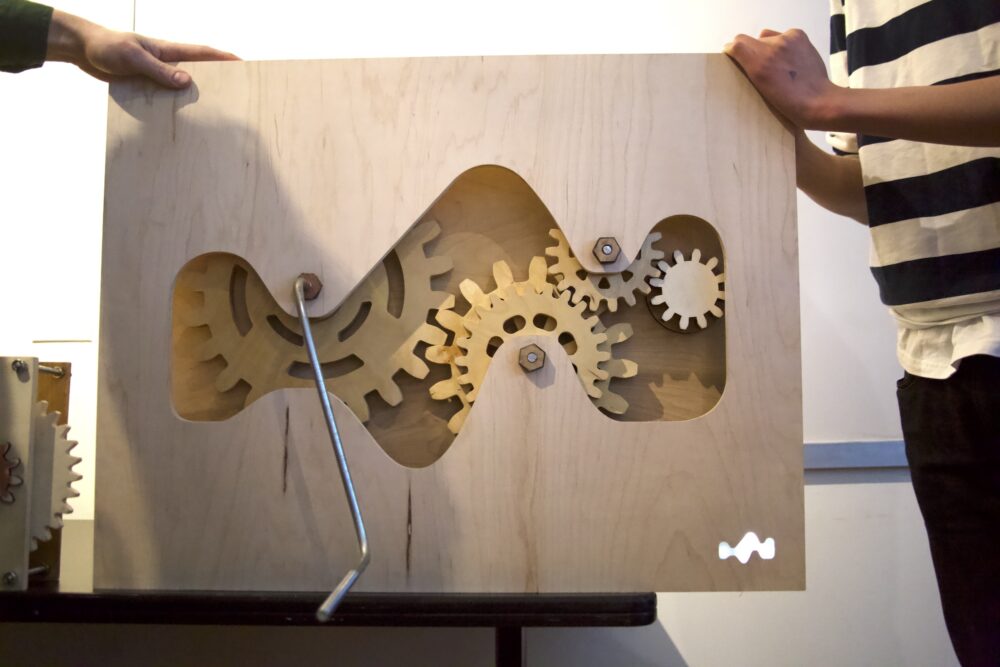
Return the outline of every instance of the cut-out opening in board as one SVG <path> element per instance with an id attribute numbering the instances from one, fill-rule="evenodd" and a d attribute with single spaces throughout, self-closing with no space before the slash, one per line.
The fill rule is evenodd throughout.
<path id="1" fill-rule="evenodd" d="M 661 319 L 667 307 L 652 303 L 659 290 L 648 283 L 652 273 L 634 265 L 621 274 L 595 275 L 572 271 L 576 286 L 559 286 L 570 249 L 557 250 L 559 226 L 531 188 L 516 173 L 498 166 L 481 166 L 461 174 L 336 310 L 312 320 L 327 386 L 355 412 L 381 447 L 398 463 L 416 468 L 432 464 L 448 449 L 476 401 L 468 402 L 498 346 L 524 335 L 552 335 L 576 364 L 594 366 L 608 378 L 597 382 L 604 399 L 594 398 L 595 409 L 624 421 L 664 421 L 692 419 L 708 413 L 718 401 L 725 384 L 725 323 L 710 315 L 705 326 L 682 332 Z M 212 253 L 194 258 L 178 272 L 173 291 L 172 404 L 179 418 L 195 421 L 224 421 L 273 390 L 312 386 L 298 319 L 281 309 L 250 263 L 230 253 Z M 651 232 L 660 236 L 645 248 L 660 253 L 669 267 L 678 251 L 687 259 L 698 249 L 704 262 L 715 256 L 720 275 L 724 264 L 722 242 L 713 225 L 699 217 L 678 215 L 660 221 Z M 490 309 L 491 297 L 517 303 L 473 353 L 483 364 L 458 364 L 470 351 L 473 307 Z M 599 302 L 585 298 L 582 290 L 613 294 L 616 286 L 620 297 Z M 622 285 L 645 285 L 621 297 Z"/>

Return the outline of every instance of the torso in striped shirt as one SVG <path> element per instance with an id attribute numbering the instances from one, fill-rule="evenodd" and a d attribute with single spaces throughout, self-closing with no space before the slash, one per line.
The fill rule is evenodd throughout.
<path id="1" fill-rule="evenodd" d="M 831 133 L 830 142 L 838 150 L 860 154 L 872 239 L 871 266 L 884 301 L 903 325 L 915 329 L 958 323 L 994 314 L 1000 319 L 1000 148 L 974 148 L 922 143 L 882 137 Z M 860 88 L 942 85 L 1000 74 L 1000 0 L 831 0 L 831 76 L 838 85 Z M 991 353 L 989 340 L 984 350 L 975 353 Z"/>

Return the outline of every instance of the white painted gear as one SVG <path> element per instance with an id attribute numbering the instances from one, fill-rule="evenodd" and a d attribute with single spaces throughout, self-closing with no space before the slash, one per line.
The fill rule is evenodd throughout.
<path id="1" fill-rule="evenodd" d="M 70 426 L 56 424 L 61 413 L 48 411 L 48 402 L 42 401 L 35 404 L 33 410 L 34 430 L 31 461 L 32 473 L 29 531 L 32 551 L 41 543 L 52 538 L 51 530 L 61 528 L 63 524 L 62 516 L 73 511 L 68 499 L 79 496 L 72 484 L 83 477 L 72 470 L 81 460 L 70 453 L 78 443 L 65 438 Z"/>
<path id="2" fill-rule="evenodd" d="M 719 260 L 713 256 L 706 263 L 701 263 L 701 250 L 696 248 L 692 252 L 691 260 L 685 260 L 683 253 L 678 249 L 672 254 L 675 262 L 672 266 L 663 261 L 658 261 L 658 267 L 664 276 L 651 279 L 649 284 L 660 289 L 658 293 L 651 298 L 650 303 L 654 305 L 665 305 L 666 309 L 661 316 L 662 321 L 667 322 L 676 315 L 679 320 L 679 326 L 682 331 L 687 331 L 691 319 L 695 320 L 701 329 L 707 328 L 709 322 L 706 316 L 710 314 L 716 318 L 723 317 L 723 311 L 718 302 L 725 299 L 725 293 L 721 286 L 724 282 L 724 274 L 714 272 Z"/>
<path id="3" fill-rule="evenodd" d="M 2 442 L 0 445 L 0 503 L 7 504 L 11 504 L 15 502 L 16 496 L 13 490 L 23 485 L 23 478 L 15 472 L 19 468 L 21 463 L 19 458 L 14 458 L 10 456 L 12 445 L 10 442 Z"/>
<path id="4" fill-rule="evenodd" d="M 450 272 L 453 262 L 445 256 L 427 256 L 424 247 L 441 233 L 437 221 L 429 220 L 414 226 L 333 313 L 310 320 L 320 362 L 325 366 L 344 365 L 325 381 L 329 390 L 345 402 L 363 423 L 370 419 L 366 395 L 375 392 L 391 407 L 402 401 L 402 391 L 393 378 L 400 370 L 420 380 L 430 371 L 415 350 L 419 344 L 442 345 L 447 333 L 426 321 L 429 313 L 444 306 L 452 296 L 432 288 L 432 278 Z M 282 309 L 248 263 L 232 254 L 209 258 L 205 272 L 190 279 L 193 290 L 203 295 L 203 304 L 184 318 L 184 324 L 191 327 L 207 326 L 211 335 L 198 352 L 204 362 L 220 356 L 227 364 L 215 379 L 216 391 L 225 392 L 244 382 L 251 386 L 243 407 L 272 390 L 289 387 L 311 387 L 313 381 L 298 319 Z M 390 300 L 402 298 L 400 313 L 390 313 Z M 292 374 L 292 368 L 304 369 L 301 374 Z M 238 305 L 241 319 L 234 315 Z"/>
<path id="5" fill-rule="evenodd" d="M 648 280 L 660 274 L 654 265 L 665 256 L 662 251 L 653 248 L 653 244 L 661 239 L 661 234 L 657 232 L 650 233 L 646 238 L 635 260 L 622 273 L 604 274 L 589 274 L 574 255 L 563 233 L 558 229 L 551 229 L 549 235 L 558 242 L 556 246 L 546 248 L 545 254 L 557 260 L 548 270 L 558 281 L 557 288 L 560 293 L 570 292 L 570 304 L 585 302 L 589 311 L 597 312 L 604 304 L 610 312 L 616 312 L 621 298 L 630 306 L 636 305 L 636 293 L 649 294 L 651 290 Z"/>
<path id="6" fill-rule="evenodd" d="M 461 315 L 455 311 L 454 297 L 437 311 L 436 320 L 439 325 L 449 332 L 449 339 L 446 344 L 427 347 L 426 354 L 428 361 L 441 364 L 448 364 L 451 376 L 434 384 L 430 389 L 431 397 L 437 400 L 455 399 L 461 408 L 449 418 L 448 427 L 452 433 L 458 433 L 471 409 L 471 402 L 460 380 L 463 372 L 454 360 L 465 354 L 457 345 L 458 340 L 470 336 L 469 328 L 474 326 L 479 318 L 477 307 L 489 307 L 490 297 L 474 281 L 466 279 L 460 283 L 459 288 L 469 305 L 468 311 Z M 547 281 L 547 267 L 544 257 L 534 257 L 530 263 L 528 279 L 522 282 L 514 282 L 511 267 L 504 261 L 495 262 L 492 269 L 497 292 L 513 289 L 531 290 L 539 294 L 554 294 L 554 286 Z"/>

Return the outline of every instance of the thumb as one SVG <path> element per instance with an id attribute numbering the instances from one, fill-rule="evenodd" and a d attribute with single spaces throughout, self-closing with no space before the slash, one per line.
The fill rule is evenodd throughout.
<path id="1" fill-rule="evenodd" d="M 136 61 L 136 73 L 147 77 L 163 87 L 178 89 L 185 88 L 191 84 L 191 76 L 186 72 L 173 65 L 163 62 L 144 49 L 141 55 Z"/>

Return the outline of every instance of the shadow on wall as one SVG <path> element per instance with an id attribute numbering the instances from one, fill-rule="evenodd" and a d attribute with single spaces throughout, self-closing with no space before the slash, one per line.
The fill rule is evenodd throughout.
<path id="1" fill-rule="evenodd" d="M 662 624 L 658 621 L 648 626 L 633 628 L 532 628 L 526 630 L 525 662 L 529 667 L 551 665 L 598 666 L 619 665 L 631 667 L 690 667 L 683 657 Z"/>

